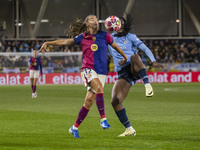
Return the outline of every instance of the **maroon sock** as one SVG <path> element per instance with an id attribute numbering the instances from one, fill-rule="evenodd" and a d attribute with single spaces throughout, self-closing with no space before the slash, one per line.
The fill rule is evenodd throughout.
<path id="1" fill-rule="evenodd" d="M 37 92 L 36 91 L 36 85 L 33 85 L 33 93 Z"/>
<path id="2" fill-rule="evenodd" d="M 75 124 L 74 122 L 74 126 L 78 128 L 79 126 L 85 118 L 87 115 L 89 111 L 90 110 L 86 109 L 83 105 L 81 109 L 80 110 L 80 111 L 78 115 L 78 119 L 77 117 Z"/>
<path id="3" fill-rule="evenodd" d="M 104 98 L 103 93 L 100 93 L 96 94 L 96 103 L 100 116 L 101 119 L 106 117 L 105 113 L 104 102 Z"/>

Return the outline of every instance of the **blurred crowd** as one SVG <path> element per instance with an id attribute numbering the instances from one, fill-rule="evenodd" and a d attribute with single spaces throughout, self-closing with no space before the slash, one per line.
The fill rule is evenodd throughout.
<path id="1" fill-rule="evenodd" d="M 72 56 L 73 55 L 63 56 L 53 56 L 49 57 L 44 55 L 45 56 L 41 56 L 42 60 L 42 64 L 43 68 L 47 68 L 49 73 L 50 72 L 79 72 L 79 69 L 76 68 L 81 66 L 82 56 L 78 55 Z M 34 49 L 39 50 L 44 41 L 40 40 L 30 40 L 26 41 L 22 40 L 24 41 L 0 41 L 0 52 L 14 52 L 12 53 L 19 52 L 32 52 Z M 23 69 L 22 73 L 23 72 L 27 72 L 28 65 L 28 61 L 29 57 L 27 56 L 19 56 L 15 55 L 17 56 L 0 56 L 0 68 L 7 67 L 5 68 L 10 68 L 19 67 Z M 48 47 L 48 51 L 51 52 L 80 52 L 81 50 L 79 46 L 75 45 L 73 46 L 60 46 Z"/>
<path id="2" fill-rule="evenodd" d="M 180 40 L 180 39 L 178 40 L 144 40 L 144 42 L 152 51 L 157 61 L 161 63 L 180 63 L 193 62 L 197 63 L 200 62 L 200 44 L 198 40 L 194 39 Z M 143 57 L 145 57 L 140 51 L 139 53 L 143 59 Z"/>
<path id="3" fill-rule="evenodd" d="M 186 62 L 199 63 L 200 61 L 200 42 L 196 39 L 174 39 L 170 40 L 169 39 L 165 40 L 142 40 L 150 49 L 154 55 L 157 61 L 161 63 L 188 63 Z M 0 52 L 32 52 L 34 49 L 39 50 L 41 46 L 44 42 L 44 40 L 28 40 L 26 41 L 6 40 L 4 41 L 0 41 Z M 68 67 L 80 67 L 82 58 L 81 56 L 74 56 L 52 57 L 48 57 L 42 56 L 42 62 L 44 67 L 48 67 L 61 68 L 64 70 Z M 19 57 L 9 56 L 11 57 L 0 56 L 0 67 L 12 67 L 16 66 L 27 67 L 29 63 L 23 63 L 28 61 L 28 57 Z M 80 52 L 81 50 L 80 46 L 75 45 L 73 46 L 64 46 L 48 47 L 50 52 Z M 151 63 L 147 56 L 139 49 L 138 53 L 141 57 L 144 64 L 151 67 Z M 109 54 L 108 57 L 108 64 L 110 72 L 114 71 L 114 67 L 113 60 Z"/>
<path id="4" fill-rule="evenodd" d="M 0 41 L 0 52 L 32 52 L 35 48 L 35 50 L 39 50 L 42 45 L 45 41 L 46 40 L 24 40 L 20 41 L 14 40 L 6 40 L 4 41 Z M 52 52 L 74 52 L 81 51 L 80 47 L 76 45 L 72 46 L 68 46 L 52 47 L 48 47 L 49 51 Z"/>

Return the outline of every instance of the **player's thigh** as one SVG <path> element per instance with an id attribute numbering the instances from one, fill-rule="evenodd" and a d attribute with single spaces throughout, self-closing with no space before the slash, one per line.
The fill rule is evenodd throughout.
<path id="1" fill-rule="evenodd" d="M 34 70 L 34 78 L 37 78 L 38 80 L 39 76 L 39 70 Z"/>
<path id="2" fill-rule="evenodd" d="M 33 74 L 34 78 L 34 82 L 32 82 L 36 85 L 37 82 L 39 77 L 39 70 L 34 70 L 34 76 Z"/>
<path id="3" fill-rule="evenodd" d="M 102 93 L 103 91 L 103 87 L 105 83 L 106 75 L 101 75 L 96 73 L 93 69 L 87 69 L 89 68 L 85 69 L 81 72 L 82 79 L 85 85 L 86 88 L 87 86 L 87 90 L 90 91 L 90 90 L 94 92 L 95 93 Z"/>
<path id="4" fill-rule="evenodd" d="M 106 78 L 106 75 L 102 75 L 98 74 L 98 77 L 102 85 L 102 87 L 104 87 Z"/>
<path id="5" fill-rule="evenodd" d="M 132 69 L 131 67 L 133 74 L 134 74 L 141 70 L 141 69 L 145 68 L 145 67 L 142 61 L 140 56 L 137 54 L 135 54 L 131 56 L 131 63 Z"/>
<path id="6" fill-rule="evenodd" d="M 98 78 L 95 78 L 95 80 L 92 80 L 91 84 L 90 82 L 92 89 L 95 89 L 96 93 L 103 93 L 103 88 L 105 84 L 106 76 L 106 75 L 97 74 Z"/>
<path id="7" fill-rule="evenodd" d="M 38 80 L 38 78 L 34 78 L 33 82 L 36 86 L 36 84 Z"/>
<path id="8" fill-rule="evenodd" d="M 96 93 L 103 93 L 103 86 L 100 80 L 98 79 L 100 78 L 95 78 L 91 80 L 89 84 L 90 87 L 95 90 Z"/>
<path id="9" fill-rule="evenodd" d="M 33 85 L 34 79 L 34 71 L 33 70 L 29 70 L 29 76 L 31 84 L 32 85 Z"/>
<path id="10" fill-rule="evenodd" d="M 81 72 L 81 76 L 85 86 L 89 92 L 90 90 L 93 91 L 95 93 L 96 93 L 95 89 L 92 89 L 91 85 L 90 87 L 90 83 L 94 78 L 98 78 L 98 75 L 94 70 L 86 68 L 87 69 L 85 69 Z"/>
<path id="11" fill-rule="evenodd" d="M 34 78 L 34 70 L 29 70 L 29 76 L 30 80 L 32 78 Z"/>
<path id="12" fill-rule="evenodd" d="M 129 82 L 123 78 L 119 79 L 115 82 L 115 83 L 112 90 L 112 104 L 118 104 L 122 103 L 128 94 L 128 93 L 130 89 L 130 87 L 131 87 Z"/>

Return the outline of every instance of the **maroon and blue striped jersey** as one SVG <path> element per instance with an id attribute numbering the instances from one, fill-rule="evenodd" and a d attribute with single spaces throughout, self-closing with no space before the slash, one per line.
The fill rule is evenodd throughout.
<path id="1" fill-rule="evenodd" d="M 41 58 L 38 58 L 30 57 L 29 60 L 30 67 L 28 68 L 31 70 L 39 70 L 40 68 L 40 72 L 42 75 L 42 69 Z"/>
<path id="2" fill-rule="evenodd" d="M 109 33 L 104 31 L 99 30 L 97 34 L 92 35 L 85 33 L 83 33 L 79 35 L 74 38 L 75 44 L 80 44 L 82 48 L 82 57 L 83 57 L 81 70 L 83 70 L 87 68 L 92 69 L 97 73 L 100 74 L 106 75 L 108 74 L 107 63 L 107 49 L 108 43 L 110 46 L 113 42 L 113 39 Z"/>

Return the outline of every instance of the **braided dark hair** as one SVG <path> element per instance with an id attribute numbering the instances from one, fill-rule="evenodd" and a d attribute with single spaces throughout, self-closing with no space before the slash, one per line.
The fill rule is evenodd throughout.
<path id="1" fill-rule="evenodd" d="M 124 27 L 122 28 L 125 30 L 121 33 L 116 33 L 114 36 L 120 37 L 125 36 L 130 32 L 132 24 L 133 24 L 133 20 L 130 13 L 126 14 L 126 19 L 123 17 L 119 17 L 121 21 L 122 19 L 124 22 Z"/>

